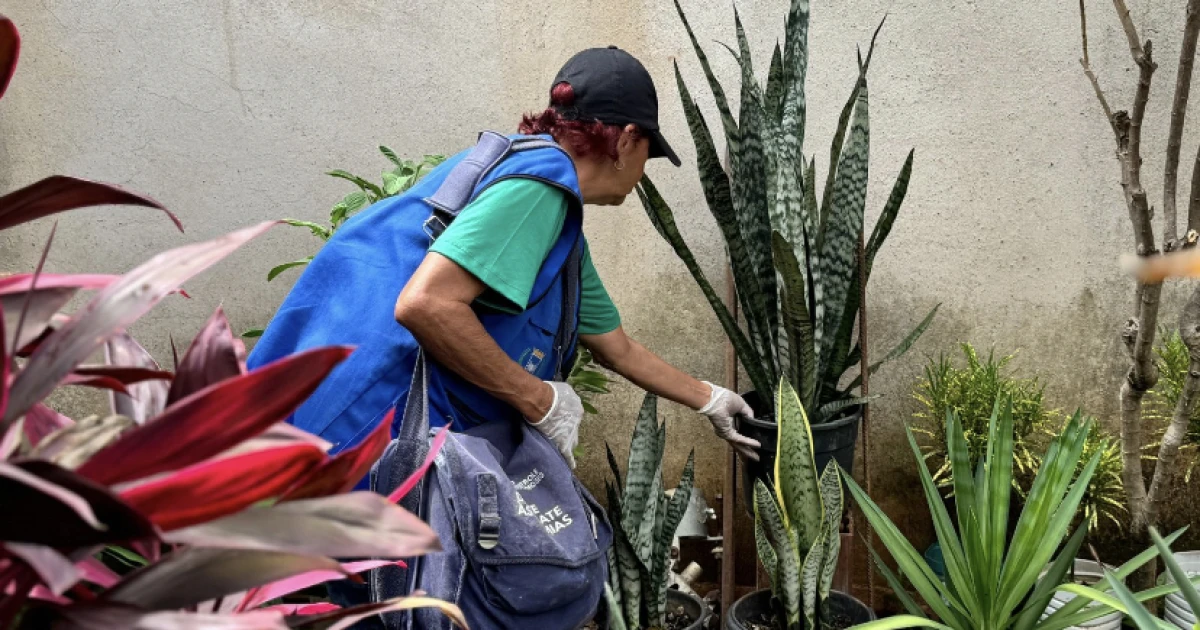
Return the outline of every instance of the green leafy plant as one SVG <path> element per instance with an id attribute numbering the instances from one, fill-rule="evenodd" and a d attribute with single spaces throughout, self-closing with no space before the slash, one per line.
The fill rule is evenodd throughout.
<path id="1" fill-rule="evenodd" d="M 394 166 L 382 172 L 382 184 L 377 184 L 343 170 L 331 170 L 328 175 L 353 183 L 358 189 L 348 194 L 332 207 L 328 225 L 323 225 L 315 222 L 295 219 L 283 219 L 284 224 L 308 230 L 324 243 L 355 213 L 382 199 L 394 196 L 407 191 L 431 171 L 447 159 L 443 154 L 425 155 L 420 160 L 402 159 L 389 147 L 381 145 L 378 149 Z M 303 258 L 273 266 L 267 274 L 267 282 L 272 281 L 286 270 L 303 267 L 313 260 L 313 254 Z M 264 329 L 258 328 L 245 331 L 242 336 L 248 338 L 260 337 Z"/>
<path id="2" fill-rule="evenodd" d="M 915 414 L 920 424 L 913 430 L 927 439 L 924 448 L 926 460 L 933 464 L 935 481 L 949 494 L 953 489 L 945 419 L 949 411 L 955 414 L 964 433 L 972 470 L 984 453 L 988 444 L 990 421 L 996 400 L 1002 397 L 1012 402 L 1012 422 L 1016 471 L 1012 478 L 1018 488 L 1025 488 L 1038 466 L 1036 437 L 1058 417 L 1057 412 L 1047 408 L 1044 398 L 1044 384 L 1037 378 L 1019 378 L 1011 373 L 1008 366 L 1015 355 L 997 357 L 993 349 L 983 358 L 970 343 L 963 343 L 960 347 L 966 363 L 960 367 L 944 354 L 925 365 L 925 378 L 919 382 L 913 396 L 923 407 Z"/>
<path id="3" fill-rule="evenodd" d="M 585 412 L 598 415 L 598 411 L 591 401 L 593 395 L 611 393 L 608 388 L 611 381 L 606 372 L 596 368 L 592 354 L 585 348 L 580 346 L 574 363 L 566 382 L 572 386 L 581 399 Z"/>
<path id="4" fill-rule="evenodd" d="M 778 434 L 775 473 L 771 489 L 760 479 L 755 480 L 754 497 L 755 533 L 758 556 L 771 579 L 772 603 L 781 628 L 791 629 L 826 627 L 829 617 L 826 605 L 840 551 L 840 527 L 843 508 L 843 490 L 836 462 L 831 460 L 819 477 L 813 453 L 811 430 L 802 404 L 796 392 L 786 380 L 779 387 L 776 401 Z"/>
<path id="5" fill-rule="evenodd" d="M 859 59 L 859 75 L 843 108 L 830 151 L 829 168 L 822 194 L 818 194 L 815 160 L 803 157 L 806 109 L 805 82 L 808 54 L 809 0 L 793 0 L 787 20 L 785 42 L 775 47 L 765 88 L 758 85 L 745 32 L 735 9 L 738 50 L 733 52 L 741 68 L 740 117 L 735 121 L 724 91 L 677 0 L 676 6 L 716 101 L 728 149 L 729 171 L 724 170 L 710 129 L 676 65 L 676 78 L 694 144 L 705 198 L 725 240 L 746 332 L 714 291 L 676 227 L 671 209 L 647 177 L 637 190 L 652 223 L 687 266 L 718 317 L 755 389 L 768 399 L 774 383 L 786 379 L 798 393 L 814 424 L 831 420 L 867 400 L 855 394 L 861 378 L 843 378 L 859 364 L 861 355 L 856 324 L 861 295 L 860 282 L 868 278 L 877 254 L 893 226 L 905 197 L 912 166 L 911 151 L 864 249 L 860 267 L 859 246 L 863 235 L 870 137 L 866 75 L 871 55 Z M 932 322 L 936 307 L 918 326 L 869 370 L 904 354 Z"/>
<path id="6" fill-rule="evenodd" d="M 1113 608 L 1104 604 L 1088 606 L 1086 598 L 1076 598 L 1043 618 L 1055 590 L 1075 590 L 1077 586 L 1066 581 L 1087 531 L 1083 526 L 1070 533 L 1087 486 L 1103 453 L 1096 451 L 1077 474 L 1092 423 L 1077 412 L 1051 444 L 1033 482 L 1010 542 L 1007 537 L 1014 456 L 1013 404 L 1010 398 L 997 399 L 989 424 L 988 443 L 984 454 L 972 472 L 970 448 L 957 413 L 948 411 L 946 431 L 955 489 L 957 531 L 911 428 L 908 432 L 908 441 L 918 464 L 921 482 L 946 564 L 946 582 L 939 580 L 923 558 L 888 517 L 849 476 L 845 479 L 848 489 L 904 575 L 939 621 L 931 620 L 877 554 L 874 560 L 908 613 L 858 626 L 869 630 L 911 627 L 990 630 L 1015 629 L 1062 630 L 1111 613 Z M 1152 549 L 1132 559 L 1113 573 L 1121 580 L 1155 557 Z M 1137 594 L 1141 601 L 1166 594 L 1162 588 Z"/>
<path id="7" fill-rule="evenodd" d="M 1063 589 L 1120 611 L 1130 618 L 1139 630 L 1176 630 L 1176 626 L 1163 620 L 1156 618 L 1142 603 L 1148 599 L 1133 593 L 1116 573 L 1106 571 L 1106 588 L 1098 589 L 1080 585 L 1072 585 Z M 1192 611 L 1200 610 L 1200 595 L 1196 587 L 1200 577 L 1189 577 L 1171 552 L 1169 541 L 1162 538 L 1155 527 L 1150 527 L 1149 532 L 1159 557 L 1163 562 L 1173 583 L 1168 585 L 1169 590 L 1161 593 L 1160 596 L 1177 592 L 1181 594 Z"/>
<path id="8" fill-rule="evenodd" d="M 666 439 L 666 426 L 657 421 L 657 397 L 647 393 L 639 413 L 631 443 L 624 482 L 612 450 L 605 447 L 614 481 L 607 483 L 608 509 L 614 532 L 614 543 L 609 555 L 612 599 L 623 614 L 625 623 L 637 628 L 665 628 L 667 603 L 673 537 L 689 502 L 694 481 L 694 451 L 690 452 L 680 479 L 673 494 L 668 498 L 663 483 L 661 465 Z"/>
<path id="9" fill-rule="evenodd" d="M 1189 370 L 1189 351 L 1178 330 L 1162 327 L 1158 344 L 1154 347 L 1154 362 L 1158 370 L 1159 380 L 1153 389 L 1149 391 L 1145 414 L 1145 419 L 1161 424 L 1157 428 L 1160 435 L 1170 422 L 1182 397 Z M 1187 419 L 1187 428 L 1183 436 L 1180 449 L 1189 451 L 1191 457 L 1185 475 L 1185 480 L 1190 481 L 1198 460 L 1196 456 L 1196 448 L 1200 443 L 1200 405 L 1196 405 Z M 1145 448 L 1157 448 L 1161 443 L 1151 443 Z"/>

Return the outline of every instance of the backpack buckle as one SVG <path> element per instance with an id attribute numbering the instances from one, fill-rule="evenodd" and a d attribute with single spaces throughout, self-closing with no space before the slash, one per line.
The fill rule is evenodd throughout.
<path id="1" fill-rule="evenodd" d="M 447 228 L 448 224 L 435 212 L 422 224 L 422 229 L 432 241 L 436 240 Z"/>
<path id="2" fill-rule="evenodd" d="M 498 508 L 497 489 L 497 480 L 492 474 L 482 474 L 477 477 L 477 493 L 479 516 L 478 545 L 485 550 L 490 550 L 496 547 L 499 542 L 501 519 Z"/>

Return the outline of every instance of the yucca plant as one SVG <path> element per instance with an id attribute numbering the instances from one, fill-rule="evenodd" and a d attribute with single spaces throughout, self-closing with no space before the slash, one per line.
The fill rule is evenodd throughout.
<path id="1" fill-rule="evenodd" d="M 683 260 L 716 313 L 755 389 L 765 399 L 771 399 L 773 385 L 782 378 L 794 386 L 814 425 L 829 421 L 866 401 L 855 393 L 860 381 L 842 377 L 859 364 L 861 352 L 855 326 L 860 304 L 860 278 L 868 277 L 876 256 L 893 226 L 905 196 L 912 167 L 911 151 L 864 249 L 865 270 L 859 267 L 859 241 L 864 229 L 870 135 L 866 76 L 871 54 L 859 59 L 859 75 L 842 111 L 832 144 L 823 192 L 818 195 L 815 159 L 804 158 L 809 14 L 809 0 L 792 0 L 783 47 L 776 43 L 765 88 L 758 85 L 745 32 L 735 9 L 738 49 L 734 54 L 741 68 L 739 119 L 735 120 L 725 94 L 677 0 L 675 4 L 715 98 L 728 151 L 729 171 L 724 170 L 710 129 L 676 65 L 676 77 L 686 118 L 696 147 L 700 179 L 708 205 L 724 238 L 746 327 L 745 333 L 710 285 L 676 227 L 671 209 L 647 177 L 637 191 L 653 224 Z M 936 309 L 871 370 L 905 353 L 931 323 Z"/>
<path id="2" fill-rule="evenodd" d="M 670 556 L 675 532 L 686 510 L 693 489 L 694 471 L 694 451 L 690 452 L 680 479 L 669 499 L 663 483 L 661 466 L 666 440 L 666 427 L 657 420 L 657 396 L 647 393 L 639 413 L 632 437 L 624 482 L 612 450 L 605 447 L 614 481 L 607 482 L 608 510 L 614 533 L 614 543 L 609 555 L 612 596 L 626 623 L 635 628 L 666 628 L 667 593 L 672 562 Z"/>
<path id="3" fill-rule="evenodd" d="M 964 630 L 1032 629 L 1061 630 L 1111 613 L 1113 608 L 1104 604 L 1089 606 L 1084 598 L 1076 598 L 1048 616 L 1042 618 L 1055 591 L 1076 589 L 1066 580 L 1088 529 L 1079 526 L 1071 533 L 1081 501 L 1102 455 L 1097 451 L 1077 474 L 1091 422 L 1077 412 L 1050 445 L 1031 487 L 1010 542 L 1006 536 L 1013 470 L 1013 412 L 1011 398 L 997 400 L 989 422 L 989 438 L 984 455 L 972 472 L 969 447 L 959 420 L 953 410 L 947 414 L 947 432 L 956 498 L 957 531 L 911 429 L 908 436 L 946 566 L 947 581 L 943 583 L 882 510 L 847 476 L 845 484 L 906 578 L 938 619 L 933 621 L 911 597 L 897 576 L 875 555 L 877 565 L 909 613 L 859 626 L 866 629 L 916 627 Z M 1127 562 L 1114 573 L 1122 580 L 1154 557 L 1153 549 Z M 1140 600 L 1161 596 L 1166 592 L 1159 589 L 1138 594 Z"/>
<path id="4" fill-rule="evenodd" d="M 1123 612 L 1139 630 L 1177 630 L 1177 626 L 1155 617 L 1142 603 L 1148 599 L 1132 592 L 1117 573 L 1106 571 L 1106 585 L 1100 589 L 1079 585 L 1071 585 L 1063 588 L 1079 596 Z M 1170 548 L 1170 539 L 1163 539 L 1155 527 L 1151 527 L 1149 531 L 1159 558 L 1163 561 L 1172 582 L 1159 596 L 1179 592 L 1192 611 L 1200 611 L 1200 593 L 1196 592 L 1200 577 L 1189 577 L 1175 558 Z"/>
<path id="5" fill-rule="evenodd" d="M 778 437 L 773 488 L 769 487 L 760 479 L 755 479 L 754 496 L 755 533 L 758 556 L 771 580 L 772 604 L 781 629 L 791 630 L 824 628 L 830 618 L 827 604 L 840 550 L 840 529 L 843 506 L 843 488 L 836 462 L 831 460 L 819 475 L 813 454 L 812 436 L 805 411 L 796 392 L 786 380 L 779 387 L 776 401 Z"/>

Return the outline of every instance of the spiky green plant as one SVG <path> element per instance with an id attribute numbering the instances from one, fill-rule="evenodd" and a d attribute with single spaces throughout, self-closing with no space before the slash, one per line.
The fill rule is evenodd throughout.
<path id="1" fill-rule="evenodd" d="M 779 387 L 776 401 L 778 438 L 773 487 L 769 488 L 761 479 L 756 479 L 754 492 L 755 532 L 758 555 L 771 580 L 773 607 L 784 628 L 789 630 L 824 627 L 829 617 L 825 603 L 828 599 L 840 549 L 840 527 L 843 508 L 843 490 L 836 462 L 831 460 L 823 472 L 818 473 L 814 457 L 810 426 L 800 399 L 790 383 L 783 381 Z"/>
<path id="2" fill-rule="evenodd" d="M 947 429 L 955 488 L 957 529 L 912 432 L 908 431 L 909 444 L 917 460 L 921 483 L 945 560 L 947 580 L 943 583 L 890 519 L 849 476 L 845 479 L 848 489 L 904 575 L 940 621 L 931 620 L 877 555 L 876 564 L 909 613 L 858 626 L 866 630 L 918 627 L 958 630 L 1062 630 L 1111 613 L 1114 609 L 1104 602 L 1088 608 L 1086 598 L 1076 598 L 1043 618 L 1055 590 L 1077 590 L 1066 578 L 1088 530 L 1080 526 L 1070 533 L 1082 499 L 1102 454 L 1096 451 L 1077 474 L 1091 422 L 1077 413 L 1050 445 L 1021 512 L 1010 542 L 1007 537 L 1013 469 L 1013 412 L 1011 399 L 997 400 L 989 422 L 989 436 L 985 454 L 972 472 L 969 448 L 957 414 L 948 412 Z M 1154 549 L 1133 558 L 1114 573 L 1121 580 L 1154 558 Z M 1157 589 L 1137 594 L 1139 601 L 1162 596 L 1166 591 Z"/>
<path id="3" fill-rule="evenodd" d="M 1117 574 L 1106 570 L 1106 586 L 1102 589 L 1080 585 L 1072 585 L 1063 589 L 1074 593 L 1084 598 L 1104 604 L 1125 614 L 1139 630 L 1176 630 L 1175 626 L 1161 619 L 1155 618 L 1142 602 L 1147 599 L 1132 592 Z M 1174 556 L 1169 545 L 1171 539 L 1163 539 L 1155 528 L 1151 527 L 1149 531 L 1155 546 L 1155 550 L 1164 563 L 1171 580 L 1159 596 L 1179 592 L 1193 611 L 1200 610 L 1200 595 L 1195 588 L 1200 581 L 1200 576 L 1190 578 Z"/>
<path id="4" fill-rule="evenodd" d="M 919 421 L 914 431 L 926 438 L 923 448 L 927 460 L 934 466 L 934 481 L 948 493 L 952 492 L 951 463 L 948 453 L 945 417 L 948 411 L 954 411 L 966 436 L 972 470 L 987 448 L 990 420 L 996 399 L 1005 397 L 1012 401 L 1012 419 L 1016 472 L 1012 479 L 1023 492 L 1038 465 L 1036 437 L 1051 426 L 1060 415 L 1044 402 L 1044 385 L 1037 377 L 1025 378 L 1017 377 L 1008 369 L 1014 353 L 997 357 L 993 349 L 983 358 L 971 343 L 962 343 L 960 347 L 966 362 L 960 367 L 944 354 L 935 359 L 931 358 L 925 367 L 925 377 L 918 384 L 912 397 L 921 404 L 921 409 L 914 414 Z"/>
<path id="5" fill-rule="evenodd" d="M 637 191 L 653 224 L 683 260 L 716 313 L 755 389 L 769 400 L 773 385 L 782 378 L 794 386 L 813 423 L 827 422 L 866 400 L 855 393 L 861 381 L 842 377 L 858 366 L 861 357 L 856 327 L 860 299 L 859 278 L 868 276 L 878 251 L 891 230 L 905 196 L 912 167 L 911 151 L 864 249 L 865 270 L 860 270 L 858 251 L 868 183 L 869 123 L 866 73 L 871 54 L 859 59 L 859 75 L 842 111 L 832 144 L 823 195 L 817 192 L 815 160 L 803 157 L 806 107 L 805 84 L 808 54 L 809 0 L 792 0 L 783 47 L 776 43 L 765 88 L 758 85 L 744 28 L 734 9 L 741 80 L 739 116 L 735 121 L 724 91 L 677 0 L 676 9 L 688 33 L 719 110 L 729 157 L 729 171 L 724 170 L 710 129 L 676 65 L 676 76 L 685 115 L 696 147 L 700 179 L 707 203 L 721 230 L 731 263 L 740 306 L 746 318 L 745 333 L 711 286 L 676 227 L 671 209 L 647 177 Z M 870 371 L 905 353 L 930 324 L 936 308 Z"/>
<path id="6" fill-rule="evenodd" d="M 668 498 L 663 483 L 661 465 L 666 439 L 666 426 L 657 421 L 657 396 L 647 393 L 639 413 L 631 442 L 624 483 L 613 452 L 606 446 L 607 456 L 614 480 L 607 483 L 608 510 L 614 533 L 614 542 L 609 555 L 611 587 L 613 598 L 629 625 L 638 628 L 664 628 L 671 561 L 670 556 L 674 535 L 690 500 L 694 478 L 694 450 L 690 454 L 674 493 Z"/>

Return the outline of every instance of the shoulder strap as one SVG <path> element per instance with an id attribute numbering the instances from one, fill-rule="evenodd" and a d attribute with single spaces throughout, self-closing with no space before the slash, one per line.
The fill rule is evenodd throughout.
<path id="1" fill-rule="evenodd" d="M 559 148 L 555 142 L 536 136 L 525 136 L 514 139 L 492 131 L 486 131 L 480 134 L 477 143 L 461 161 L 455 165 L 434 194 L 424 199 L 432 208 L 431 216 L 426 220 L 423 227 L 432 240 L 436 240 L 474 196 L 475 191 L 482 179 L 511 153 L 542 148 Z"/>
<path id="2" fill-rule="evenodd" d="M 563 302 L 559 325 L 555 338 L 555 342 L 559 364 L 556 368 L 556 380 L 565 380 L 574 363 L 578 334 L 578 326 L 576 326 L 577 308 L 580 302 L 581 282 L 581 269 L 583 249 L 583 239 L 581 235 L 575 242 L 563 268 Z"/>

